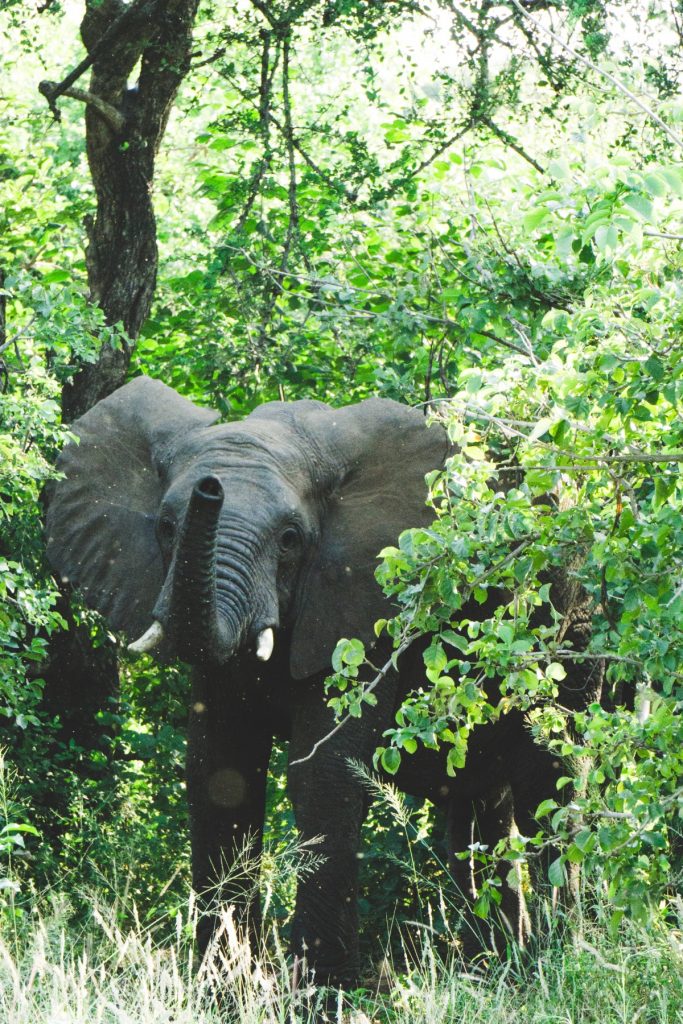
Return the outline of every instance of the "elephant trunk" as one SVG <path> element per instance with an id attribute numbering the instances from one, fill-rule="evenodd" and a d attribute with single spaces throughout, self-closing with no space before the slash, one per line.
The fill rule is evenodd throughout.
<path id="1" fill-rule="evenodd" d="M 169 614 L 170 631 L 176 640 L 179 657 L 194 661 L 198 656 L 211 660 L 220 660 L 230 654 L 239 641 L 239 624 L 226 621 L 224 614 L 218 615 L 216 576 L 216 551 L 219 520 L 224 498 L 222 485 L 216 476 L 206 476 L 195 485 L 190 499 L 178 544 L 173 573 Z"/>

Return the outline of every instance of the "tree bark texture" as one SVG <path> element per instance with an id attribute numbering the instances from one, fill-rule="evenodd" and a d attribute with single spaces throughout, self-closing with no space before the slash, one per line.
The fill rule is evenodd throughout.
<path id="1" fill-rule="evenodd" d="M 119 0 L 89 0 L 81 28 L 82 39 L 93 60 L 85 114 L 87 155 L 97 203 L 95 216 L 87 221 L 87 269 L 91 300 L 102 308 L 108 325 L 122 324 L 130 342 L 134 342 L 149 312 L 155 291 L 158 257 L 152 193 L 155 162 L 175 95 L 190 66 L 192 28 L 199 0 L 135 0 L 131 5 Z M 105 343 L 96 362 L 82 366 L 63 392 L 63 420 L 70 422 L 125 382 L 133 345 L 115 348 Z M 129 80 L 139 65 L 138 81 L 132 86 Z M 105 49 L 100 45 L 106 33 L 110 41 Z M 120 117 L 103 115 L 107 108 Z"/>

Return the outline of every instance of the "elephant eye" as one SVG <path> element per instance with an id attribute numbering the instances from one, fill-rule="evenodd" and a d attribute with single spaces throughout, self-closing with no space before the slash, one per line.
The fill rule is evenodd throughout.
<path id="1" fill-rule="evenodd" d="M 300 540 L 300 532 L 294 527 L 288 527 L 280 534 L 280 548 L 282 552 L 290 552 L 294 550 L 299 546 Z"/>

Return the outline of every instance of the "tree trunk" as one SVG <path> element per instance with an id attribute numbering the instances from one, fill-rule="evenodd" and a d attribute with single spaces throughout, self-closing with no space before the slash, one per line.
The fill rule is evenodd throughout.
<path id="1" fill-rule="evenodd" d="M 150 310 L 155 290 L 158 258 L 152 195 L 155 161 L 177 90 L 189 69 L 193 24 L 199 0 L 139 0 L 128 6 L 120 0 L 89 0 L 81 28 L 82 39 L 93 60 L 89 90 L 78 97 L 85 101 L 87 155 L 97 201 L 96 215 L 85 223 L 88 235 L 87 268 L 91 299 L 102 308 L 108 326 L 121 324 L 128 338 L 115 348 L 104 343 L 97 362 L 81 367 L 63 392 L 63 415 L 68 423 L 124 383 L 134 342 Z M 103 52 L 100 45 L 106 32 L 115 36 Z M 129 79 L 139 62 L 140 68 L 137 83 L 129 87 Z"/>
<path id="2" fill-rule="evenodd" d="M 91 301 L 101 307 L 108 326 L 122 325 L 123 333 L 116 347 L 105 341 L 95 363 L 81 365 L 62 391 L 63 422 L 71 422 L 125 382 L 135 340 L 149 312 L 155 291 L 158 259 L 152 192 L 156 157 L 176 93 L 190 66 L 192 29 L 199 0 L 88 0 L 80 31 L 89 57 L 61 83 L 42 83 L 41 89 L 55 111 L 58 94 L 69 95 L 85 103 L 86 148 L 96 199 L 96 213 L 87 218 L 87 270 Z M 69 612 L 69 631 L 54 642 L 45 675 L 45 706 L 60 715 L 64 737 L 89 750 L 107 750 L 112 726 L 97 721 L 97 713 L 109 709 L 118 692 L 118 673 L 114 648 L 109 642 L 93 648 L 87 627 L 76 627 Z M 88 90 L 72 87 L 89 65 L 91 74 Z M 131 87 L 128 80 L 138 68 L 137 82 Z M 69 594 L 64 592 L 64 607 L 69 608 Z"/>

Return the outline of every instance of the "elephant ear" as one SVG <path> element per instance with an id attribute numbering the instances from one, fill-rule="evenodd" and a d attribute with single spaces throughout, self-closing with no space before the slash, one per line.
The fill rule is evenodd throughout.
<path id="1" fill-rule="evenodd" d="M 319 547 L 302 578 L 298 614 L 293 633 L 290 668 L 294 678 L 302 678 L 329 667 L 331 655 L 340 637 L 356 637 L 367 643 L 374 638 L 373 627 L 376 619 L 392 615 L 392 605 L 376 581 L 377 554 L 383 547 L 395 543 L 403 529 L 427 524 L 434 517 L 425 506 L 427 492 L 425 473 L 442 466 L 450 448 L 445 430 L 437 424 L 428 426 L 422 413 L 390 400 L 371 399 L 342 409 L 313 412 L 306 418 L 306 430 L 326 456 L 325 462 L 338 464 L 338 482 L 328 501 Z"/>
<path id="2" fill-rule="evenodd" d="M 152 623 L 151 612 L 163 582 L 164 566 L 155 531 L 156 514 L 165 489 L 164 472 L 178 441 L 186 438 L 188 431 L 211 425 L 219 414 L 199 408 L 160 381 L 140 376 L 104 399 L 72 424 L 79 441 L 66 446 L 57 464 L 64 477 L 53 486 L 46 520 L 48 558 L 61 577 L 79 587 L 89 605 L 104 614 L 112 628 L 138 635 Z"/>

